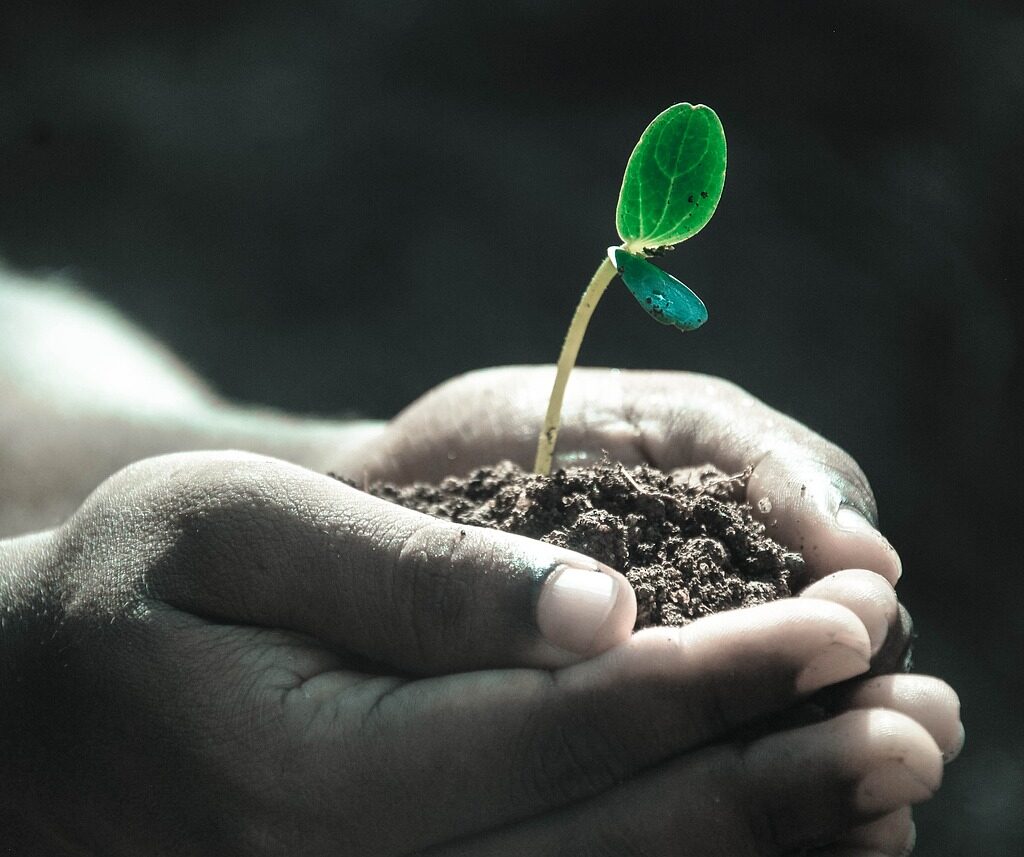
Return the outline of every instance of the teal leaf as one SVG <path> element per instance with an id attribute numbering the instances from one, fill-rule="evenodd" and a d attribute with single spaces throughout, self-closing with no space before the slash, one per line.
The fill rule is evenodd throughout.
<path id="1" fill-rule="evenodd" d="M 627 250 L 636 253 L 676 244 L 696 234 L 710 219 L 720 199 L 725 180 L 726 162 L 726 142 L 723 127 L 716 113 L 708 106 L 683 103 L 670 107 L 657 116 L 643 133 L 627 164 L 618 202 L 617 228 Z"/>
<path id="2" fill-rule="evenodd" d="M 672 325 L 683 331 L 694 330 L 707 322 L 708 314 L 705 306 L 699 297 L 684 284 L 648 261 L 644 257 L 632 254 L 620 248 L 609 248 L 609 255 L 626 285 L 637 300 L 654 319 L 664 324 Z"/>

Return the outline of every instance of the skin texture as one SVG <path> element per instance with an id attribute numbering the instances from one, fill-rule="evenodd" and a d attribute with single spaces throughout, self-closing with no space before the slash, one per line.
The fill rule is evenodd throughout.
<path id="1" fill-rule="evenodd" d="M 629 636 L 635 604 L 618 574 L 606 570 L 610 604 L 593 636 L 570 651 L 551 612 L 560 609 L 570 624 L 589 614 L 545 587 L 557 569 L 597 567 L 593 560 L 521 538 L 442 523 L 379 501 L 320 474 L 330 468 L 354 478 L 427 478 L 504 456 L 528 461 L 551 367 L 492 370 L 459 378 L 429 393 L 388 425 L 334 425 L 233 408 L 197 387 L 194 401 L 140 409 L 114 391 L 98 407 L 72 391 L 60 398 L 60 368 L 5 354 L 0 346 L 6 484 L 0 506 L 10 539 L 0 540 L 0 592 L 3 705 L 0 709 L 0 826 L 19 855 L 486 855 L 495 854 L 794 855 L 809 845 L 830 853 L 899 854 L 908 841 L 909 805 L 930 797 L 961 740 L 956 695 L 938 679 L 895 675 L 857 681 L 903 626 L 894 590 L 896 554 L 870 526 L 841 528 L 835 514 L 846 504 L 873 521 L 875 504 L 861 472 L 840 450 L 726 383 L 693 375 L 586 370 L 571 381 L 561 451 L 670 465 L 710 460 L 728 470 L 756 464 L 751 496 L 771 498 L 778 533 L 813 546 L 813 578 L 799 598 Z M 198 384 L 135 331 L 137 347 L 151 350 L 153 383 Z M 794 716 L 825 688 L 836 716 L 815 724 Z M 83 380 L 104 383 L 87 370 L 89 348 L 67 356 Z M 125 330 L 92 315 L 95 334 L 119 338 Z M 60 299 L 70 313 L 95 310 L 83 298 Z"/>

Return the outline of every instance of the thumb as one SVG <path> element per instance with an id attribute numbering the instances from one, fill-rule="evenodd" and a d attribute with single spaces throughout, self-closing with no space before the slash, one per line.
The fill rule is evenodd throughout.
<path id="1" fill-rule="evenodd" d="M 190 500 L 178 514 L 179 530 L 189 533 L 183 551 L 191 573 L 169 575 L 164 600 L 201 615 L 304 632 L 345 651 L 412 673 L 441 673 L 510 666 L 555 668 L 597 654 L 630 637 L 636 614 L 635 596 L 624 576 L 585 556 L 527 538 L 491 530 L 448 523 L 377 499 L 325 476 L 277 460 L 239 454 L 199 453 L 186 458 L 211 457 L 189 475 Z"/>

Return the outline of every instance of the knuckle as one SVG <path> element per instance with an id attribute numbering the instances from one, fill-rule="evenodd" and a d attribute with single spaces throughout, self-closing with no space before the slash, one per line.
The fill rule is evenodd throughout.
<path id="1" fill-rule="evenodd" d="M 177 524 L 219 512 L 226 513 L 265 505 L 273 495 L 273 460 L 245 453 L 181 453 L 142 460 L 123 469 L 104 482 L 71 520 L 69 529 L 109 530 L 108 535 L 128 535 L 138 540 L 153 539 Z"/>
<path id="2" fill-rule="evenodd" d="M 839 488 L 845 495 L 846 499 L 860 506 L 862 511 L 874 514 L 875 502 L 873 491 L 865 473 L 852 456 L 836 444 L 826 441 L 822 463 L 838 477 Z"/>
<path id="3" fill-rule="evenodd" d="M 166 477 L 156 488 L 160 495 L 169 499 L 171 504 L 186 513 L 226 511 L 231 512 L 265 505 L 279 494 L 275 486 L 279 481 L 278 464 L 272 460 L 245 453 L 197 453 L 186 457 L 180 466 L 171 465 Z"/>
<path id="4" fill-rule="evenodd" d="M 816 435 L 807 434 L 802 437 L 796 437 L 777 448 L 765 449 L 755 462 L 754 477 L 776 481 L 780 479 L 794 488 L 798 485 L 801 496 L 808 490 L 813 495 L 826 499 L 834 507 L 849 505 L 856 509 L 873 525 L 877 525 L 877 507 L 873 492 L 866 476 L 854 459 L 836 445 Z"/>
<path id="5" fill-rule="evenodd" d="M 877 524 L 877 510 L 874 494 L 865 473 L 852 456 L 836 444 L 804 429 L 805 435 L 790 454 L 805 471 L 819 474 L 819 478 L 838 494 L 839 502 L 851 505 L 867 517 L 873 524 Z M 772 459 L 775 453 L 769 452 L 766 458 Z"/>
<path id="6" fill-rule="evenodd" d="M 159 598 L 174 603 L 176 596 L 189 591 L 197 573 L 216 564 L 221 569 L 232 566 L 229 560 L 248 550 L 252 552 L 251 533 L 258 528 L 262 547 L 275 544 L 274 532 L 279 526 L 278 462 L 245 453 L 184 453 L 143 460 L 127 467 L 106 481 L 59 532 L 60 553 L 65 562 L 75 567 L 82 589 L 105 588 L 121 597 L 130 592 L 136 599 Z"/>

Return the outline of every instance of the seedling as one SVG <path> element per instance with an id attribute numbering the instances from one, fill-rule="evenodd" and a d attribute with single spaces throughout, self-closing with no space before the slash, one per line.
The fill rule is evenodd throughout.
<path id="1" fill-rule="evenodd" d="M 706 106 L 683 103 L 668 108 L 654 119 L 641 136 L 628 161 L 618 199 L 616 223 L 622 246 L 611 247 L 589 283 L 576 309 L 558 359 L 556 375 L 537 449 L 534 467 L 536 473 L 549 474 L 557 440 L 565 389 L 594 309 L 615 275 L 619 274 L 640 305 L 656 320 L 685 331 L 699 328 L 708 318 L 704 303 L 688 287 L 647 260 L 696 234 L 710 220 L 723 190 L 726 166 L 726 142 L 721 122 L 713 110 Z"/>

